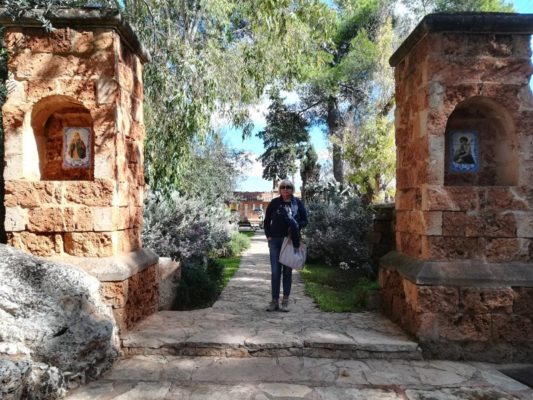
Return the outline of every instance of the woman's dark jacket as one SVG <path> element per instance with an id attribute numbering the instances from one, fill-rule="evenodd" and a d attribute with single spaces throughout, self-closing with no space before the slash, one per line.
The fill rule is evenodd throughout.
<path id="1" fill-rule="evenodd" d="M 288 213 L 285 205 L 289 204 L 284 202 L 281 196 L 272 200 L 267 207 L 265 214 L 264 225 L 264 230 L 267 237 L 281 238 L 287 236 L 290 228 L 291 237 L 294 247 L 299 247 L 300 241 L 300 230 L 308 224 L 306 209 L 300 199 L 293 196 L 290 203 L 290 210 Z"/>

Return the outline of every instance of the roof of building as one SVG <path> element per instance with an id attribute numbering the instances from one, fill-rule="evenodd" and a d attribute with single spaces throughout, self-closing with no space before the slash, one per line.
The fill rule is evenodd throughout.
<path id="1" fill-rule="evenodd" d="M 533 34 L 533 14 L 500 13 L 488 12 L 465 12 L 463 13 L 438 13 L 426 15 L 417 26 L 399 47 L 389 60 L 390 65 L 394 67 L 399 64 L 415 45 L 427 35 L 432 32 L 447 32 L 471 34 L 480 33 L 507 34 Z"/>
<path id="2" fill-rule="evenodd" d="M 27 10 L 15 19 L 5 8 L 0 8 L 0 25 L 5 26 L 32 27 L 43 27 L 43 20 L 49 20 L 54 27 L 81 27 L 86 29 L 97 28 L 112 28 L 119 34 L 126 44 L 132 51 L 140 57 L 143 62 L 150 62 L 151 57 L 148 51 L 143 45 L 130 25 L 123 18 L 118 10 L 89 7 L 79 8 L 54 6 L 47 10 L 42 8 Z"/>

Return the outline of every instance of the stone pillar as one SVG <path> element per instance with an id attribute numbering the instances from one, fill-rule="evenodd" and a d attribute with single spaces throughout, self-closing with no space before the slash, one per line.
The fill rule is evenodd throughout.
<path id="1" fill-rule="evenodd" d="M 39 20 L 42 10 L 30 11 L 15 22 L 0 10 L 0 23 L 6 27 L 4 38 L 8 55 L 8 96 L 2 110 L 5 136 L 5 228 L 9 244 L 39 256 L 59 259 L 82 266 L 109 284 L 105 292 L 120 314 L 117 319 L 122 327 L 129 326 L 141 316 L 157 310 L 156 255 L 141 248 L 140 235 L 143 210 L 143 142 L 144 134 L 142 69 L 149 56 L 129 26 L 121 21 L 119 14 L 106 10 L 61 8 L 52 10 L 49 18 L 54 28 L 50 33 L 46 31 Z M 142 308 L 128 313 L 128 302 Z M 142 299 L 135 299 L 142 292 Z"/>
<path id="2" fill-rule="evenodd" d="M 390 63 L 395 68 L 396 94 L 397 193 L 396 198 L 396 250 L 382 258 L 380 267 L 381 305 L 384 313 L 400 324 L 420 341 L 426 356 L 501 361 L 532 360 L 533 353 L 533 103 L 529 82 L 532 73 L 530 35 L 533 31 L 533 15 L 469 13 L 465 14 L 435 14 L 426 16 L 391 58 Z"/>

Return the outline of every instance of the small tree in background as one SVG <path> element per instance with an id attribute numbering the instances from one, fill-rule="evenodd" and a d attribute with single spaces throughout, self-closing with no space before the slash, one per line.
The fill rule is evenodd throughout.
<path id="1" fill-rule="evenodd" d="M 309 200 L 312 196 L 312 190 L 309 189 L 315 184 L 319 182 L 321 166 L 318 162 L 318 157 L 316 152 L 313 146 L 309 145 L 306 150 L 304 156 L 300 162 L 300 173 L 302 181 L 302 188 L 301 192 L 302 198 L 305 201 Z"/>
<path id="2" fill-rule="evenodd" d="M 305 145 L 309 140 L 309 135 L 307 131 L 308 122 L 300 113 L 290 110 L 278 93 L 274 92 L 271 96 L 272 103 L 269 107 L 269 111 L 267 117 L 267 124 L 264 130 L 260 131 L 257 135 L 263 142 L 265 151 L 259 158 L 263 166 L 263 178 L 267 180 L 272 180 L 273 184 L 273 189 L 275 189 L 277 181 L 281 179 L 286 179 L 296 173 L 297 169 L 297 159 L 302 158 L 305 150 Z"/>

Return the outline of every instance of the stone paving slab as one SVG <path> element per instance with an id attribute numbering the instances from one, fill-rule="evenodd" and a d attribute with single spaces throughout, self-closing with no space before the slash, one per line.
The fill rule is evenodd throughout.
<path id="1" fill-rule="evenodd" d="M 492 364 L 443 361 L 373 360 L 347 360 L 294 357 L 251 358 L 151 356 L 135 356 L 121 360 L 100 381 L 91 383 L 70 393 L 67 400 L 198 399 L 342 399 L 455 400 L 474 399 L 493 400 L 516 399 L 533 399 L 532 389 L 504 375 L 497 370 L 510 367 Z"/>
<path id="2" fill-rule="evenodd" d="M 238 357 L 261 356 L 294 356 L 352 358 L 382 358 L 421 359 L 421 352 L 417 344 L 409 339 L 396 325 L 378 313 L 329 313 L 320 311 L 309 297 L 305 295 L 303 281 L 297 272 L 293 273 L 293 286 L 289 313 L 275 312 L 271 313 L 264 311 L 270 299 L 270 266 L 266 239 L 259 234 L 252 238 L 252 246 L 243 256 L 240 268 L 212 308 L 187 312 L 169 311 L 159 312 L 147 318 L 130 331 L 121 336 L 126 355 L 143 354 L 193 355 Z"/>

